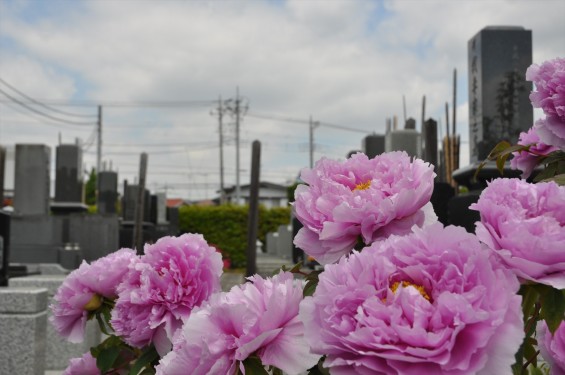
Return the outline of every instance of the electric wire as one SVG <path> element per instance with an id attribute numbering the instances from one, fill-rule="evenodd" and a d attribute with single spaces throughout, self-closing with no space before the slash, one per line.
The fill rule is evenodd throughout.
<path id="1" fill-rule="evenodd" d="M 45 104 L 33 98 L 19 90 L 15 87 L 10 84 L 0 77 L 0 82 L 7 86 L 17 93 L 34 103 L 52 111 L 57 112 L 64 115 L 78 117 L 83 117 L 88 118 L 97 117 L 97 114 L 91 114 L 89 115 L 72 113 L 60 110 L 54 107 Z"/>
<path id="2" fill-rule="evenodd" d="M 97 124 L 94 122 L 83 122 L 73 121 L 56 117 L 36 109 L 15 98 L 4 91 L 4 90 L 0 89 L 0 92 L 12 101 L 25 108 L 29 110 L 46 118 L 56 121 L 73 125 L 79 125 L 83 126 L 88 125 L 88 126 Z"/>

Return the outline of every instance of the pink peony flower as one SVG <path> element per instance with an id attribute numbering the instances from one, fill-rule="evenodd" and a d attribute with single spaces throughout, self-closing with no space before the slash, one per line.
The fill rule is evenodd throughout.
<path id="1" fill-rule="evenodd" d="M 125 248 L 112 253 L 89 264 L 84 261 L 79 268 L 70 273 L 59 288 L 50 307 L 53 314 L 49 319 L 58 333 L 70 341 L 75 343 L 82 342 L 84 338 L 84 331 L 89 311 L 95 311 L 102 303 L 102 298 L 113 300 L 117 295 L 116 288 L 128 271 L 128 266 L 136 257 L 134 250 Z"/>
<path id="2" fill-rule="evenodd" d="M 518 144 L 526 146 L 531 144 L 530 152 L 522 151 L 513 153 L 513 157 L 510 163 L 512 169 L 520 170 L 523 172 L 521 177 L 524 179 L 528 178 L 538 163 L 539 156 L 546 155 L 554 151 L 558 150 L 558 148 L 544 144 L 540 139 L 536 132 L 536 128 L 532 127 L 526 132 L 521 132 L 519 139 Z"/>
<path id="3" fill-rule="evenodd" d="M 521 306 L 521 297 L 517 295 L 519 284 L 515 276 L 498 262 L 497 258 L 484 249 L 476 237 L 459 227 L 443 227 L 440 222 L 423 228 L 415 228 L 414 233 L 403 236 L 392 236 L 340 260 L 337 264 L 327 265 L 313 296 L 305 298 L 301 304 L 299 315 L 305 325 L 305 335 L 313 353 L 326 355 L 324 366 L 329 368 L 332 375 L 361 374 L 507 374 L 515 360 L 514 356 L 524 337 Z"/>
<path id="4" fill-rule="evenodd" d="M 540 138 L 546 144 L 554 146 L 562 150 L 565 150 L 565 121 L 561 121 L 554 116 L 549 116 L 545 118 L 540 119 L 535 122 L 534 127 Z"/>
<path id="5" fill-rule="evenodd" d="M 118 298 L 112 313 L 111 323 L 116 333 L 132 346 L 143 347 L 153 342 L 160 353 L 166 352 L 176 332 L 182 326 L 182 320 L 188 318 L 192 310 L 206 300 L 215 292 L 221 290 L 220 277 L 222 273 L 222 257 L 214 248 L 209 246 L 201 234 L 185 234 L 179 237 L 163 237 L 152 245 L 144 245 L 145 256 L 130 265 L 130 272 L 118 288 Z"/>
<path id="6" fill-rule="evenodd" d="M 298 310 L 303 291 L 301 282 L 293 279 L 293 275 L 288 272 L 281 272 L 272 278 L 263 279 L 259 276 L 254 276 L 247 279 L 252 282 L 234 287 L 229 292 L 216 294 L 199 309 L 195 309 L 185 324 L 172 352 L 163 357 L 156 370 L 159 375 L 174 375 L 184 373 L 191 368 L 191 375 L 218 374 L 234 374 L 238 363 L 253 354 L 258 355 L 264 365 L 274 365 L 289 374 L 297 374 L 305 371 L 317 363 L 319 357 L 311 354 L 304 338 L 304 326 L 298 318 Z"/>
<path id="7" fill-rule="evenodd" d="M 557 58 L 545 62 L 540 65 L 533 64 L 526 70 L 526 80 L 533 82 L 537 91 L 532 91 L 530 95 L 530 99 L 534 108 L 542 108 L 544 112 L 547 116 L 555 116 L 565 123 L 565 58 Z"/>
<path id="8" fill-rule="evenodd" d="M 551 333 L 544 320 L 539 322 L 537 330 L 537 340 L 541 355 L 551 366 L 551 375 L 565 375 L 565 324 L 560 325 L 553 335 Z"/>
<path id="9" fill-rule="evenodd" d="M 323 158 L 317 162 L 315 168 L 302 170 L 301 178 L 307 185 L 299 185 L 295 192 L 294 212 L 303 225 L 294 240 L 294 244 L 323 264 L 328 264 L 336 261 L 342 256 L 349 253 L 361 236 L 366 245 L 389 235 L 409 233 L 413 225 L 422 226 L 429 221 L 438 221 L 429 202 L 432 194 L 435 174 L 432 166 L 419 159 L 412 160 L 405 152 L 393 152 L 379 155 L 372 159 L 359 152 L 343 162 L 339 162 Z"/>
<path id="10" fill-rule="evenodd" d="M 550 285 L 558 289 L 565 289 L 565 254 L 564 250 L 565 238 L 565 187 L 557 185 L 553 182 L 533 184 L 517 179 L 497 179 L 490 182 L 488 186 L 482 193 L 477 203 L 471 205 L 470 209 L 480 211 L 481 221 L 476 223 L 476 233 L 480 240 L 496 253 L 508 267 L 516 273 L 519 278 Z"/>
<path id="11" fill-rule="evenodd" d="M 530 98 L 533 106 L 537 108 L 542 108 L 547 117 L 537 122 L 535 126 L 540 137 L 543 142 L 550 145 L 565 149 L 565 58 L 557 58 L 557 59 L 546 61 L 541 65 L 534 64 L 529 67 L 526 72 L 526 79 L 533 82 L 537 91 L 532 91 Z"/>
<path id="12" fill-rule="evenodd" d="M 90 352 L 86 352 L 81 358 L 74 358 L 69 360 L 69 365 L 62 374 L 64 375 L 102 375 L 96 364 L 96 359 L 92 356 Z"/>

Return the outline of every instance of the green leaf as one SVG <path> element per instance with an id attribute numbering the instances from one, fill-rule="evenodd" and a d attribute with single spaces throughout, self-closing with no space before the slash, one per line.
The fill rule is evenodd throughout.
<path id="1" fill-rule="evenodd" d="M 483 161 L 478 165 L 478 166 L 474 174 L 473 179 L 474 180 L 476 180 L 479 173 L 484 167 L 487 163 L 487 160 Z"/>
<path id="2" fill-rule="evenodd" d="M 106 323 L 100 313 L 96 313 L 96 318 L 98 322 L 100 329 L 105 335 L 111 335 L 106 326 Z"/>
<path id="3" fill-rule="evenodd" d="M 565 186 L 565 174 L 559 174 L 552 177 L 544 179 L 538 182 L 548 182 L 553 181 L 559 185 L 561 186 Z"/>
<path id="4" fill-rule="evenodd" d="M 545 179 L 551 178 L 555 176 L 556 175 L 558 170 L 559 164 L 558 162 L 554 162 L 549 164 L 534 178 L 534 182 L 539 182 Z"/>
<path id="5" fill-rule="evenodd" d="M 529 318 L 533 313 L 533 309 L 535 304 L 538 300 L 539 294 L 533 286 L 529 285 L 521 285 L 519 293 L 522 297 L 522 307 L 524 318 L 524 322 L 527 322 Z"/>
<path id="6" fill-rule="evenodd" d="M 319 360 L 317 364 L 308 370 L 308 375 L 330 375 L 329 369 L 323 367 L 323 363 L 325 359 L 325 356 Z"/>
<path id="7" fill-rule="evenodd" d="M 306 283 L 306 284 L 303 291 L 303 297 L 312 296 L 314 293 L 316 289 L 318 282 L 316 281 L 310 281 Z"/>
<path id="8" fill-rule="evenodd" d="M 106 348 L 101 350 L 98 354 L 96 361 L 96 365 L 100 370 L 102 374 L 108 371 L 113 368 L 114 364 L 120 353 L 119 349 L 112 347 Z"/>
<path id="9" fill-rule="evenodd" d="M 142 369 L 149 365 L 154 361 L 160 357 L 157 352 L 153 346 L 152 346 L 147 349 L 143 353 L 133 365 L 128 374 L 129 375 L 138 375 Z"/>
<path id="10" fill-rule="evenodd" d="M 546 164 L 550 164 L 556 162 L 565 161 L 565 152 L 563 151 L 558 150 L 550 153 L 544 156 L 542 160 L 542 163 Z"/>
<path id="11" fill-rule="evenodd" d="M 494 160 L 505 150 L 512 146 L 509 142 L 505 141 L 501 141 L 493 148 L 487 157 L 490 160 Z"/>
<path id="12" fill-rule="evenodd" d="M 529 374 L 532 375 L 544 375 L 543 371 L 538 367 L 530 367 L 529 370 Z"/>
<path id="13" fill-rule="evenodd" d="M 295 264 L 290 270 L 289 272 L 294 273 L 296 273 L 300 272 L 301 269 L 303 264 L 301 263 L 303 262 L 298 262 L 300 263 Z"/>
<path id="14" fill-rule="evenodd" d="M 249 357 L 242 362 L 244 366 L 245 372 L 246 375 L 270 375 L 264 367 L 261 361 L 258 357 Z"/>
<path id="15" fill-rule="evenodd" d="M 553 334 L 559 326 L 564 317 L 565 311 L 565 296 L 563 292 L 550 286 L 540 284 L 535 287 L 540 292 L 541 298 L 540 297 L 541 305 L 540 315 L 544 321 L 545 320 L 550 331 Z"/>
<path id="16" fill-rule="evenodd" d="M 522 375 L 522 368 L 524 361 L 524 352 L 523 350 L 524 344 L 523 342 L 519 349 L 516 353 L 515 356 L 516 362 L 511 366 L 512 372 L 513 375 Z"/>
<path id="17" fill-rule="evenodd" d="M 526 340 L 524 343 L 524 358 L 528 361 L 535 366 L 537 366 L 537 352 L 532 340 Z"/>

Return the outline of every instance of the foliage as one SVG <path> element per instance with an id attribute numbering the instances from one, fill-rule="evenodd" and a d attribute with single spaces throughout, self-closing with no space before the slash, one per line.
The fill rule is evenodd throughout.
<path id="1" fill-rule="evenodd" d="M 204 207 L 198 206 L 184 206 L 179 209 L 179 225 L 182 232 L 191 233 L 201 233 L 208 242 L 217 246 L 231 261 L 232 267 L 244 267 L 247 242 L 248 206 L 221 205 Z M 258 239 L 264 243 L 268 232 L 276 231 L 280 225 L 284 225 L 290 223 L 290 208 L 275 208 L 269 209 L 259 206 Z"/>
<path id="2" fill-rule="evenodd" d="M 544 155 L 538 155 L 537 164 L 544 167 L 536 177 L 535 176 L 534 182 L 542 182 L 554 181 L 561 186 L 565 185 L 565 152 L 560 150 Z M 487 159 L 480 163 L 475 173 L 475 178 L 482 168 L 486 165 L 488 161 L 496 161 L 497 168 L 502 176 L 504 170 L 505 164 L 510 156 L 514 153 L 519 152 L 531 152 L 530 148 L 533 145 L 523 145 L 519 144 L 513 145 L 506 141 L 502 141 L 495 146 L 488 156 Z"/>
<path id="3" fill-rule="evenodd" d="M 95 205 L 96 203 L 96 190 L 97 180 L 96 173 L 94 168 L 92 168 L 89 174 L 89 177 L 85 185 L 85 203 L 88 205 Z"/>

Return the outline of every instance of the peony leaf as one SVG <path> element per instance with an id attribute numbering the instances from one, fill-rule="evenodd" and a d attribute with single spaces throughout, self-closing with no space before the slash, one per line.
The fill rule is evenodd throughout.
<path id="1" fill-rule="evenodd" d="M 114 364 L 119 355 L 120 351 L 113 347 L 109 347 L 101 350 L 98 354 L 96 361 L 96 366 L 100 369 L 101 373 L 105 373 L 114 367 Z"/>
<path id="2" fill-rule="evenodd" d="M 265 369 L 261 361 L 258 357 L 249 357 L 242 362 L 244 366 L 245 372 L 245 374 L 254 375 L 269 375 L 269 373 Z"/>
<path id="3" fill-rule="evenodd" d="M 524 317 L 524 321 L 527 322 L 534 312 L 533 310 L 536 302 L 538 301 L 539 295 L 535 288 L 530 285 L 521 285 L 519 293 L 522 297 L 522 308 Z"/>
<path id="4" fill-rule="evenodd" d="M 529 370 L 529 374 L 532 375 L 544 375 L 543 371 L 538 367 L 530 367 Z"/>
<path id="5" fill-rule="evenodd" d="M 139 374 L 141 370 L 145 368 L 149 365 L 154 361 L 160 357 L 157 352 L 153 346 L 149 347 L 139 358 L 134 364 L 131 368 L 128 375 L 135 375 Z"/>
<path id="6" fill-rule="evenodd" d="M 308 375 L 330 375 L 329 369 L 323 367 L 323 363 L 325 359 L 325 356 L 319 360 L 317 364 L 308 370 Z"/>
<path id="7" fill-rule="evenodd" d="M 561 186 L 565 186 L 565 174 L 558 174 L 560 175 L 556 175 L 550 178 L 547 178 L 540 181 L 541 182 L 548 182 L 553 181 L 559 185 Z"/>
<path id="8" fill-rule="evenodd" d="M 550 286 L 540 284 L 535 287 L 540 292 L 541 298 L 541 306 L 540 315 L 547 325 L 551 333 L 553 334 L 559 326 L 564 317 L 565 311 L 565 296 L 563 291 L 554 288 Z"/>

